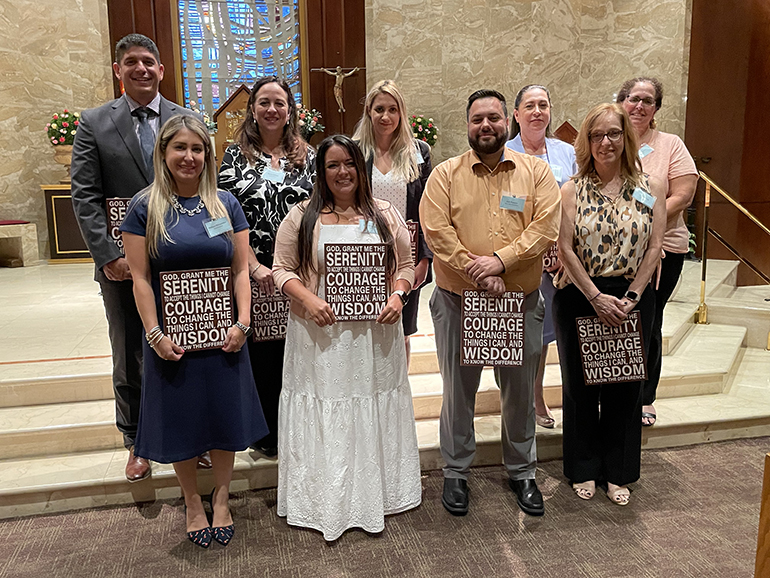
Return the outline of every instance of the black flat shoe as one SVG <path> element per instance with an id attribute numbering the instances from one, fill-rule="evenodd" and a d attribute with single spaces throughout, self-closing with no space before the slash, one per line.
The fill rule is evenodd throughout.
<path id="1" fill-rule="evenodd" d="M 516 480 L 509 479 L 509 485 L 512 491 L 516 494 L 518 507 L 525 513 L 532 516 L 540 516 L 544 515 L 544 506 L 542 494 L 538 488 L 534 479 Z"/>
<path id="2" fill-rule="evenodd" d="M 264 456 L 269 459 L 273 459 L 277 457 L 278 452 L 277 447 L 273 446 L 269 446 L 257 444 L 250 445 L 250 449 L 251 449 L 262 454 Z"/>
<path id="3" fill-rule="evenodd" d="M 234 524 L 230 524 L 230 525 L 222 527 L 213 527 L 213 539 L 215 540 L 223 546 L 227 546 L 233 537 L 234 533 Z"/>
<path id="4" fill-rule="evenodd" d="M 209 526 L 205 528 L 191 532 L 187 532 L 187 536 L 190 541 L 196 545 L 206 549 L 210 546 L 212 539 L 212 530 Z"/>
<path id="5" fill-rule="evenodd" d="M 466 480 L 455 478 L 445 478 L 444 481 L 442 497 L 442 503 L 445 509 L 455 516 L 462 516 L 467 514 L 469 506 L 469 492 Z"/>

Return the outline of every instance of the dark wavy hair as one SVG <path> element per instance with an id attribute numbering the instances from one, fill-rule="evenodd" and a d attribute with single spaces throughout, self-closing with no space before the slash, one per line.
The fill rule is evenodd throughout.
<path id="1" fill-rule="evenodd" d="M 284 128 L 281 142 L 288 161 L 296 168 L 304 167 L 307 156 L 307 144 L 299 132 L 297 121 L 297 108 L 294 98 L 286 81 L 275 76 L 267 76 L 257 80 L 251 91 L 247 106 L 245 119 L 235 133 L 235 140 L 239 143 L 241 151 L 251 163 L 255 163 L 261 149 L 263 142 L 253 111 L 253 106 L 260 88 L 267 84 L 274 83 L 278 84 L 285 92 L 288 106 L 287 117 L 287 123 Z"/>
<path id="2" fill-rule="evenodd" d="M 313 264 L 313 236 L 316 224 L 323 213 L 328 214 L 334 212 L 335 203 L 333 194 L 327 185 L 325 161 L 327 153 L 332 146 L 340 146 L 349 154 L 354 162 L 358 184 L 355 197 L 355 208 L 367 220 L 375 223 L 381 242 L 386 244 L 386 271 L 389 277 L 396 272 L 396 262 L 395 241 L 385 219 L 372 196 L 363 155 L 358 145 L 346 135 L 332 135 L 323 140 L 318 148 L 316 160 L 316 182 L 310 198 L 304 209 L 298 233 L 298 253 L 299 263 L 296 273 L 306 280 L 311 273 L 317 273 Z"/>

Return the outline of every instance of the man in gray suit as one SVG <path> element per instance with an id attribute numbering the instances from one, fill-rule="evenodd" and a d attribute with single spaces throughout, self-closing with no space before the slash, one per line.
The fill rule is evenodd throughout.
<path id="1" fill-rule="evenodd" d="M 72 199 L 79 225 L 95 264 L 95 280 L 100 284 L 109 328 L 113 362 L 113 382 L 116 404 L 116 423 L 130 452 L 125 475 L 132 482 L 148 477 L 151 471 L 149 461 L 134 455 L 133 448 L 139 417 L 141 387 L 143 326 L 135 304 L 130 269 L 121 251 L 111 238 L 106 210 L 106 200 L 113 198 L 130 198 L 153 182 L 152 154 L 155 139 L 162 124 L 173 115 L 193 113 L 162 97 L 159 92 L 159 84 L 164 74 L 157 47 L 151 39 L 139 34 L 130 34 L 117 43 L 113 71 L 126 90 L 123 96 L 98 108 L 83 111 L 74 143 L 71 168 Z M 201 467 L 210 467 L 207 456 L 202 456 Z"/>

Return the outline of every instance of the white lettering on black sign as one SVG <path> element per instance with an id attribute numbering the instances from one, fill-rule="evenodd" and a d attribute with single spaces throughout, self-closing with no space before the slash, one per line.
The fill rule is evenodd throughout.
<path id="1" fill-rule="evenodd" d="M 386 244 L 325 244 L 325 264 L 324 287 L 325 299 L 332 309 L 338 321 L 376 320 L 387 302 L 386 255 Z"/>
<path id="2" fill-rule="evenodd" d="M 276 288 L 273 294 L 268 295 L 252 277 L 251 283 L 252 297 L 252 325 L 254 332 L 252 337 L 254 341 L 258 342 L 285 339 L 290 306 L 290 300 L 279 292 Z"/>
<path id="3" fill-rule="evenodd" d="M 118 247 L 122 254 L 125 254 L 123 245 L 122 234 L 119 229 L 125 217 L 126 211 L 131 201 L 131 198 L 111 198 L 106 200 L 106 207 L 110 237 L 111 237 Z"/>
<path id="4" fill-rule="evenodd" d="M 581 359 L 586 385 L 647 380 L 646 359 L 641 330 L 641 316 L 639 311 L 632 311 L 618 328 L 601 323 L 598 316 L 582 317 L 576 319 Z"/>
<path id="5" fill-rule="evenodd" d="M 234 323 L 231 273 L 229 268 L 218 268 L 197 270 L 160 272 L 160 285 L 164 332 L 172 341 L 186 350 L 202 350 L 219 348 L 223 346 L 228 330 Z"/>
<path id="6" fill-rule="evenodd" d="M 472 366 L 523 366 L 524 336 L 524 302 L 525 296 L 523 292 L 507 292 L 498 297 L 494 297 L 485 292 L 466 290 L 462 294 L 461 337 L 461 365 Z"/>

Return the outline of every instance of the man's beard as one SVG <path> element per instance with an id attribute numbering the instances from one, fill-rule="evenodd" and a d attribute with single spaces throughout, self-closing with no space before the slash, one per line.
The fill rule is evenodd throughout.
<path id="1" fill-rule="evenodd" d="M 490 136 L 488 135 L 478 135 L 476 139 L 472 139 L 469 134 L 468 139 L 470 147 L 476 152 L 480 154 L 492 154 L 502 149 L 507 140 L 508 134 L 505 130 L 502 134 L 495 134 L 495 139 L 492 141 L 486 142 L 482 144 L 479 140 L 479 136 Z"/>

